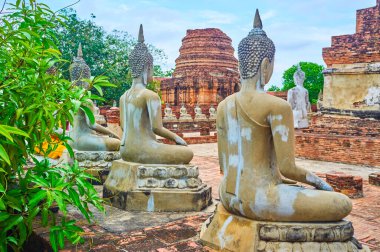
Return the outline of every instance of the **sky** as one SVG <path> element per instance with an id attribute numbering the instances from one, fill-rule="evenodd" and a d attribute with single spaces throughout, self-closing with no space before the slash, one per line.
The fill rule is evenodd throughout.
<path id="1" fill-rule="evenodd" d="M 179 49 L 183 38 L 186 34 L 186 29 L 213 28 L 219 28 L 232 39 L 232 46 L 237 50 L 238 43 L 248 34 L 251 29 L 256 8 L 260 11 L 264 29 L 269 37 L 273 40 L 276 47 L 276 51 L 274 73 L 269 85 L 281 86 L 283 72 L 293 65 L 301 61 L 307 61 L 325 65 L 322 56 L 322 48 L 331 46 L 331 36 L 355 33 L 356 17 L 356 10 L 376 6 L 376 0 L 268 0 L 264 1 L 250 0 L 233 1 L 229 0 L 131 0 L 82 0 L 73 7 L 81 19 L 89 19 L 92 12 L 96 17 L 94 21 L 108 31 L 116 29 L 126 31 L 133 36 L 137 37 L 139 24 L 143 24 L 144 28 L 145 41 L 163 50 L 168 57 L 163 69 L 175 68 L 175 60 L 179 55 Z M 46 1 L 54 10 L 76 1 L 51 1 Z"/>

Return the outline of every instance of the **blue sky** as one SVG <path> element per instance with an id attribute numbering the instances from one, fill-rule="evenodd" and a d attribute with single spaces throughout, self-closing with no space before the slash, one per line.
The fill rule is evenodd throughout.
<path id="1" fill-rule="evenodd" d="M 300 61 L 310 61 L 325 65 L 322 58 L 322 48 L 330 46 L 331 36 L 355 33 L 356 15 L 356 10 L 376 6 L 376 0 L 296 0 L 290 1 L 280 0 L 252 1 L 246 0 L 235 1 L 219 0 L 194 0 L 190 1 L 178 0 L 91 0 L 82 0 L 72 8 L 75 8 L 81 19 L 88 19 L 93 12 L 96 16 L 95 22 L 109 31 L 116 29 L 126 31 L 132 35 L 137 36 L 139 23 L 143 23 L 146 42 L 164 50 L 168 57 L 165 68 L 175 67 L 175 60 L 178 56 L 182 38 L 186 35 L 186 29 L 209 28 L 219 28 L 231 38 L 235 49 L 242 38 L 246 36 L 252 27 L 252 23 L 255 9 L 259 8 L 263 22 L 264 29 L 276 45 L 276 59 L 274 73 L 269 85 L 281 86 L 282 72 Z M 72 2 L 64 1 L 47 1 L 54 10 Z"/>

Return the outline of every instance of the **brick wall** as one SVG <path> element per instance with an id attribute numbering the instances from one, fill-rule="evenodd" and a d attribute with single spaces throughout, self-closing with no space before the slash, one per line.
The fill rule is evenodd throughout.
<path id="1" fill-rule="evenodd" d="M 323 48 L 323 58 L 328 67 L 330 67 L 334 64 L 344 64 L 363 63 L 380 62 L 380 5 L 378 0 L 375 7 L 358 10 L 357 14 L 356 33 L 352 35 L 332 36 L 332 40 L 331 47 L 327 48 Z"/>

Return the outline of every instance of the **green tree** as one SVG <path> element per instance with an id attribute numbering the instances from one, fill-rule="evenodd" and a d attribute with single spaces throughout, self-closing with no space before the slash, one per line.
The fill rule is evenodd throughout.
<path id="1" fill-rule="evenodd" d="M 269 87 L 267 91 L 277 92 L 282 90 L 281 89 L 281 88 L 278 87 L 274 85 L 273 85 Z"/>
<path id="2" fill-rule="evenodd" d="M 308 90 L 309 94 L 309 99 L 312 104 L 316 104 L 318 97 L 319 93 L 323 90 L 324 78 L 322 72 L 324 69 L 324 67 L 315 63 L 309 62 L 300 62 L 301 69 L 305 72 L 306 79 L 305 77 L 304 87 Z M 283 85 L 282 90 L 285 91 L 290 89 L 294 87 L 295 85 L 293 76 L 297 69 L 297 64 L 291 67 L 285 71 L 282 78 L 283 80 Z"/>
<path id="3" fill-rule="evenodd" d="M 129 74 L 128 57 L 137 40 L 126 32 L 114 30 L 109 34 L 100 26 L 95 23 L 96 16 L 91 15 L 91 20 L 81 20 L 73 9 L 66 9 L 61 12 L 65 19 L 64 23 L 57 23 L 57 27 L 54 29 L 58 41 L 58 45 L 63 57 L 68 62 L 62 69 L 67 70 L 72 59 L 76 54 L 79 43 L 83 46 L 84 59 L 89 66 L 93 75 L 105 75 L 109 77 L 111 83 L 115 84 L 118 88 L 104 88 L 104 98 L 108 104 L 112 104 L 112 100 L 118 100 L 125 91 L 130 88 L 132 80 Z M 155 65 L 155 69 L 161 69 L 159 65 L 163 63 L 167 57 L 163 51 L 153 46 L 148 44 L 148 47 L 154 58 Z M 64 77 L 69 78 L 68 71 L 64 72 Z"/>
<path id="4" fill-rule="evenodd" d="M 92 214 L 89 208 L 90 204 L 103 211 L 102 200 L 88 180 L 92 177 L 76 164 L 72 166 L 60 166 L 52 168 L 46 156 L 58 146 L 51 136 L 59 138 L 72 155 L 72 151 L 67 142 L 69 138 L 65 134 L 66 122 L 73 122 L 73 115 L 81 108 L 93 123 L 95 118 L 88 108 L 88 99 L 97 98 L 89 91 L 75 86 L 63 77 L 62 66 L 67 64 L 57 47 L 57 41 L 54 30 L 62 17 L 51 11 L 48 6 L 33 0 L 18 0 L 15 5 L 9 5 L 13 9 L 7 14 L 1 14 L 0 25 L 0 251 L 19 251 L 32 231 L 32 224 L 37 214 L 41 216 L 42 224 L 50 229 L 50 241 L 54 251 L 63 248 L 65 238 L 74 244 L 84 241 L 81 237 L 83 231 L 74 221 L 66 218 L 68 204 L 74 206 L 90 221 Z M 111 86 L 105 77 L 100 76 L 88 81 L 91 87 Z M 48 142 L 50 147 L 44 153 L 44 160 L 38 161 L 35 157 L 36 147 L 41 149 L 43 142 Z M 58 220 L 52 209 L 56 205 L 63 216 Z M 62 131 L 57 130 L 62 126 Z"/>

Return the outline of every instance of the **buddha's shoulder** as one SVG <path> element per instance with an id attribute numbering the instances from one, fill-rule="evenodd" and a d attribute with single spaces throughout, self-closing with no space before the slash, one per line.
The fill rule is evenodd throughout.
<path id="1" fill-rule="evenodd" d="M 143 96 L 145 98 L 150 100 L 151 99 L 160 99 L 159 95 L 155 92 L 148 89 L 144 89 L 143 91 L 142 89 L 141 96 Z"/>

